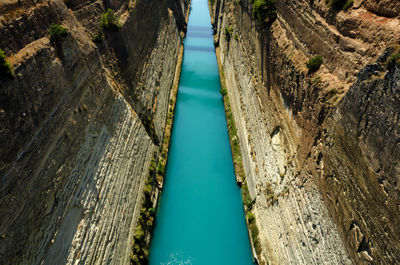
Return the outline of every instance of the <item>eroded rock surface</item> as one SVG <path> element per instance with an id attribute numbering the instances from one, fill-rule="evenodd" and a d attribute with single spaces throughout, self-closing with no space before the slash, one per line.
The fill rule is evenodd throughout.
<path id="1" fill-rule="evenodd" d="M 0 80 L 0 129 L 1 133 L 0 186 L 0 264 L 128 264 L 137 217 L 140 211 L 144 183 L 147 177 L 150 162 L 163 137 L 170 93 L 175 74 L 185 23 L 183 15 L 187 6 L 184 1 L 63 1 L 59 0 L 27 1 L 8 1 L 0 4 L 0 48 L 4 50 L 15 71 L 15 78 Z M 100 17 L 109 6 L 115 10 L 122 28 L 117 31 L 105 31 L 101 41 L 95 44 L 91 39 L 100 32 Z M 51 42 L 47 30 L 52 22 L 60 24 L 68 29 L 68 35 L 60 41 Z"/>
<path id="2" fill-rule="evenodd" d="M 316 150 L 321 151 L 321 166 L 319 184 L 334 215 L 340 217 L 338 224 L 356 261 L 367 263 L 371 261 L 377 264 L 396 264 L 400 258 L 399 253 L 400 245 L 398 241 L 400 224 L 399 220 L 400 190 L 399 184 L 400 172 L 400 147 L 399 143 L 400 131 L 399 117 L 400 109 L 400 69 L 399 64 L 388 71 L 382 67 L 382 61 L 384 62 L 389 51 L 386 51 L 378 62 L 367 66 L 360 71 L 357 81 L 351 87 L 335 111 L 328 117 L 324 132 Z"/>
<path id="3" fill-rule="evenodd" d="M 258 257 L 261 264 L 395 264 L 399 259 L 400 247 L 397 243 L 400 229 L 399 218 L 399 131 L 398 115 L 400 103 L 399 92 L 398 64 L 388 70 L 385 65 L 391 51 L 388 47 L 396 46 L 400 41 L 398 13 L 386 11 L 394 9 L 395 1 L 381 1 L 375 6 L 380 12 L 372 10 L 371 1 L 355 1 L 354 6 L 346 11 L 339 11 L 329 8 L 324 1 L 276 1 L 277 19 L 271 24 L 260 23 L 253 17 L 253 1 L 232 1 L 217 0 L 212 10 L 216 35 L 215 41 L 220 50 L 219 58 L 223 66 L 230 100 L 237 127 L 250 194 L 255 201 L 253 210 L 260 233 L 259 238 L 262 250 Z M 306 62 L 315 54 L 321 54 L 324 58 L 322 67 L 315 73 L 308 73 Z M 229 41 L 225 36 L 227 27 L 233 27 L 232 36 Z"/>

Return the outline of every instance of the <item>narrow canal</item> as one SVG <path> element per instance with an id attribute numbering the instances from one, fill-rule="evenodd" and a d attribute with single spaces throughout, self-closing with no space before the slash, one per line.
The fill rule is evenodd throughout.
<path id="1" fill-rule="evenodd" d="M 253 264 L 242 204 L 240 190 L 236 184 L 222 97 L 219 92 L 220 88 L 219 75 L 213 43 L 213 38 L 207 0 L 192 0 L 187 34 L 184 44 L 184 56 L 168 162 L 164 187 L 159 205 L 150 253 L 150 265 L 162 264 L 247 265 Z"/>

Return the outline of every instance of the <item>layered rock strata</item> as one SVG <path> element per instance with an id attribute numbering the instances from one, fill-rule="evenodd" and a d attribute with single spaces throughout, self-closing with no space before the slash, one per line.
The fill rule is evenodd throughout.
<path id="1" fill-rule="evenodd" d="M 219 57 L 225 74 L 230 102 L 237 126 L 249 191 L 254 202 L 253 211 L 256 217 L 262 251 L 258 258 L 261 264 L 394 264 L 399 258 L 400 249 L 396 242 L 400 232 L 398 208 L 399 170 L 398 117 L 400 102 L 399 96 L 398 65 L 388 70 L 385 65 L 392 50 L 383 51 L 400 42 L 399 26 L 400 20 L 393 6 L 381 3 L 394 14 L 383 17 L 388 11 L 377 12 L 381 5 L 374 5 L 369 1 L 355 1 L 354 6 L 346 12 L 332 10 L 322 1 L 276 1 L 277 19 L 270 24 L 261 23 L 254 18 L 252 1 L 231 1 L 217 0 L 211 9 L 216 36 L 215 41 L 220 50 Z M 314 74 L 307 73 L 306 62 L 314 54 L 320 54 L 325 58 L 322 67 Z M 231 36 L 227 39 L 226 34 L 228 28 L 232 28 Z"/>
<path id="2" fill-rule="evenodd" d="M 0 4 L 0 48 L 4 50 L 14 69 L 15 78 L 0 80 L 0 129 L 1 133 L 0 188 L 0 264 L 128 264 L 131 250 L 134 230 L 141 207 L 143 189 L 151 159 L 162 141 L 168 109 L 168 102 L 176 70 L 182 35 L 185 30 L 184 14 L 188 5 L 182 1 L 71 1 L 52 0 L 44 1 L 10 1 Z M 114 8 L 121 27 L 118 31 L 101 31 L 100 26 L 101 16 L 107 8 Z M 52 22 L 68 28 L 68 35 L 59 41 L 51 42 L 47 30 Z M 94 43 L 91 39 L 100 32 L 103 37 L 100 42 Z"/>

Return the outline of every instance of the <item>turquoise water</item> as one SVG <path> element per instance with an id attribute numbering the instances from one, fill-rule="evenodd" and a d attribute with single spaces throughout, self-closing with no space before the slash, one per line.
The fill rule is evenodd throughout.
<path id="1" fill-rule="evenodd" d="M 219 76 L 215 53 L 207 0 L 192 0 L 187 34 L 179 89 L 164 187 L 159 205 L 150 253 L 150 264 L 199 264 L 253 265 L 252 256 L 245 222 L 240 190 L 236 184 L 222 98 L 219 92 L 220 88 Z"/>

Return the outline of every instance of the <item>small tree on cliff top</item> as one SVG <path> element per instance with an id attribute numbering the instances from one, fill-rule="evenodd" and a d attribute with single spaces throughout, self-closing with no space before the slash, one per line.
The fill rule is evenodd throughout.
<path id="1" fill-rule="evenodd" d="M 313 57 L 306 63 L 306 66 L 309 70 L 310 73 L 317 72 L 315 71 L 319 70 L 319 69 L 323 62 L 323 58 L 321 55 L 317 55 Z"/>
<path id="2" fill-rule="evenodd" d="M 275 0 L 255 0 L 253 6 L 253 14 L 256 19 L 261 23 L 271 24 L 276 18 L 277 17 L 277 13 L 275 4 Z"/>
<path id="3" fill-rule="evenodd" d="M 108 9 L 105 13 L 102 14 L 101 19 L 101 28 L 105 30 L 110 30 L 115 31 L 119 30 L 121 26 L 119 23 L 118 18 L 115 14 L 115 13 L 112 9 Z"/>
<path id="4" fill-rule="evenodd" d="M 48 30 L 48 33 L 49 31 L 51 41 L 56 42 L 60 40 L 68 35 L 68 30 L 64 27 L 58 24 L 52 23 L 54 24 L 51 24 Z"/>

